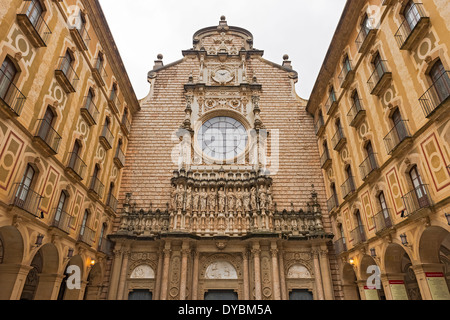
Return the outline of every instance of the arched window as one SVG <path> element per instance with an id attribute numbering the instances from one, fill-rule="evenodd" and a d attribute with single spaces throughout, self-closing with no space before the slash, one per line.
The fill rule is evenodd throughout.
<path id="1" fill-rule="evenodd" d="M 105 223 L 103 223 L 101 229 L 100 235 L 99 238 L 98 247 L 99 249 L 103 247 L 102 246 L 104 241 L 104 236 L 106 232 L 107 228 L 107 224 Z"/>
<path id="2" fill-rule="evenodd" d="M 79 235 L 82 237 L 84 235 L 86 227 L 87 227 L 88 219 L 89 219 L 89 215 L 90 215 L 88 210 L 85 210 L 85 211 L 82 222 L 80 229 L 80 231 Z"/>
<path id="3" fill-rule="evenodd" d="M 418 171 L 417 166 L 415 166 L 410 170 L 409 175 L 410 179 L 413 186 L 415 195 L 419 206 L 421 207 L 419 208 L 427 207 L 429 204 L 428 196 L 427 193 L 426 188 Z"/>
<path id="4" fill-rule="evenodd" d="M 18 187 L 16 195 L 15 203 L 18 207 L 25 208 L 27 201 L 28 195 L 31 190 L 35 175 L 35 171 L 33 167 L 32 166 L 28 164 L 26 170 L 19 186 Z"/>
<path id="5" fill-rule="evenodd" d="M 412 31 L 420 20 L 421 16 L 418 9 L 416 5 L 413 1 L 409 1 L 405 7 L 403 11 L 403 14 L 407 23 L 407 27 L 409 28 L 409 31 Z"/>
<path id="6" fill-rule="evenodd" d="M 50 107 L 47 107 L 46 111 L 42 120 L 39 128 L 38 135 L 41 139 L 45 141 L 50 142 L 51 137 L 49 136 L 53 134 L 54 133 L 52 129 L 54 124 L 55 115 L 53 111 Z"/>
<path id="7" fill-rule="evenodd" d="M 371 29 L 372 31 L 373 27 L 372 21 L 367 14 L 366 14 L 362 20 L 361 25 L 361 29 L 363 33 L 364 33 L 366 37 L 370 31 Z"/>
<path id="8" fill-rule="evenodd" d="M 357 236 L 359 236 L 359 242 L 363 242 L 366 241 L 364 226 L 362 220 L 361 215 L 359 210 L 358 209 L 355 213 L 355 217 L 357 224 Z"/>
<path id="9" fill-rule="evenodd" d="M 31 0 L 28 8 L 26 14 L 28 17 L 33 26 L 37 29 L 39 28 L 40 20 L 42 21 L 41 17 L 44 11 L 44 10 L 39 0 Z"/>
<path id="10" fill-rule="evenodd" d="M 390 217 L 389 211 L 385 197 L 384 192 L 381 192 L 378 197 L 378 199 L 380 206 L 382 214 L 382 216 L 378 219 L 382 218 L 381 222 L 383 226 L 390 227 L 392 226 L 392 223 Z"/>
<path id="11" fill-rule="evenodd" d="M 16 78 L 17 70 L 14 64 L 10 58 L 6 57 L 2 64 L 0 71 L 0 98 L 4 100 L 7 100 L 8 93 L 11 86 L 14 82 L 15 78 Z"/>
<path id="12" fill-rule="evenodd" d="M 343 69 L 347 71 L 344 73 L 346 74 L 351 71 L 352 71 L 351 63 L 349 58 L 346 54 L 343 60 Z"/>
<path id="13" fill-rule="evenodd" d="M 400 143 L 402 141 L 408 136 L 408 132 L 406 128 L 405 123 L 401 116 L 399 109 L 396 109 L 393 113 L 391 117 L 396 132 Z"/>
<path id="14" fill-rule="evenodd" d="M 103 66 L 104 64 L 104 57 L 102 53 L 100 52 L 99 51 L 98 57 L 97 59 L 95 68 L 101 73 L 102 73 Z"/>
<path id="15" fill-rule="evenodd" d="M 62 191 L 59 199 L 55 214 L 54 220 L 55 224 L 58 224 L 59 226 L 59 222 L 60 222 L 64 212 L 67 198 L 67 196 L 66 192 Z"/>
<path id="16" fill-rule="evenodd" d="M 450 80 L 449 73 L 445 69 L 440 59 L 438 59 L 434 64 L 429 73 L 429 75 L 434 85 L 435 90 L 438 97 L 438 101 L 441 102 L 445 100 L 450 94 Z"/>
<path id="17" fill-rule="evenodd" d="M 118 93 L 117 85 L 114 83 L 112 86 L 110 100 L 115 101 L 116 98 Z"/>
<path id="18" fill-rule="evenodd" d="M 73 147 L 69 162 L 69 167 L 75 169 L 80 155 L 81 145 L 80 141 L 76 140 Z"/>

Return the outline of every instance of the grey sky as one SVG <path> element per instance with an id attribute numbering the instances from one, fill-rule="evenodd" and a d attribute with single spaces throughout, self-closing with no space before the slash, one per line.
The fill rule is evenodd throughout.
<path id="1" fill-rule="evenodd" d="M 221 15 L 225 15 L 229 25 L 242 27 L 250 31 L 254 37 L 254 48 L 266 51 L 263 57 L 281 65 L 283 55 L 288 54 L 294 68 L 300 75 L 296 90 L 301 97 L 308 99 L 347 0 L 286 0 L 282 1 L 266 0 L 193 0 L 189 1 L 171 0 L 156 1 L 152 0 L 100 0 L 104 12 L 137 96 L 140 100 L 147 95 L 149 86 L 146 80 L 147 72 L 152 69 L 157 54 L 163 53 L 165 65 L 182 58 L 182 50 L 192 48 L 192 35 L 201 28 L 218 25 Z"/>

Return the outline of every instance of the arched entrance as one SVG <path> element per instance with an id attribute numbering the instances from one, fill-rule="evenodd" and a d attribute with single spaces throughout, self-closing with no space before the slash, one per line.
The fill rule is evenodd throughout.
<path id="1" fill-rule="evenodd" d="M 342 275 L 344 296 L 345 300 L 361 300 L 360 294 L 359 291 L 357 284 L 357 278 L 353 266 L 348 263 L 344 265 Z"/>
<path id="2" fill-rule="evenodd" d="M 441 227 L 435 226 L 429 227 L 422 233 L 419 244 L 419 253 L 423 268 L 432 299 L 449 299 L 450 295 L 448 292 L 450 289 L 450 232 Z"/>
<path id="3" fill-rule="evenodd" d="M 37 251 L 30 265 L 31 269 L 28 273 L 22 292 L 20 299 L 23 300 L 51 300 L 53 298 L 55 288 L 59 280 L 57 275 L 59 262 L 59 255 L 56 247 L 52 244 L 46 244 Z"/>
<path id="4" fill-rule="evenodd" d="M 217 260 L 213 260 L 205 265 L 202 278 L 203 294 L 203 298 L 206 300 L 239 300 L 239 285 L 238 272 L 234 264 L 220 256 Z"/>
<path id="5" fill-rule="evenodd" d="M 80 284 L 83 277 L 83 261 L 81 256 L 74 256 L 68 262 L 64 272 L 64 278 L 61 283 L 60 289 L 58 295 L 58 300 L 79 300 L 81 292 L 81 285 L 78 289 L 74 282 L 70 278 L 70 289 L 68 283 L 69 277 L 74 276 L 79 270 Z M 69 267 L 77 267 L 75 271 Z"/>
<path id="6" fill-rule="evenodd" d="M 392 300 L 422 300 L 422 298 L 419 287 L 410 257 L 401 245 L 397 244 L 390 244 L 387 249 L 385 255 L 385 269 L 388 277 L 391 290 Z"/>
<path id="7" fill-rule="evenodd" d="M 0 228 L 0 300 L 8 300 L 13 298 L 14 292 L 12 291 L 21 292 L 17 289 L 15 289 L 15 285 L 19 276 L 24 279 L 29 270 L 29 267 L 21 265 L 22 263 L 24 252 L 24 244 L 23 239 L 19 231 L 14 226 L 5 226 Z"/>
<path id="8" fill-rule="evenodd" d="M 378 284 L 380 288 L 372 288 L 372 284 L 377 285 L 376 279 L 372 279 L 375 281 L 370 281 L 370 284 L 367 282 L 372 275 L 376 272 L 373 268 L 379 268 L 376 262 L 371 256 L 366 255 L 361 259 L 360 270 L 360 279 L 366 283 L 365 287 L 364 285 L 365 300 L 386 300 L 386 298 L 383 287 L 381 283 L 381 279 L 377 279 L 379 280 Z"/>
<path id="9" fill-rule="evenodd" d="M 87 284 L 84 295 L 84 300 L 99 300 L 101 292 L 103 277 L 102 269 L 100 265 L 101 264 L 95 264 L 92 268 L 88 275 Z"/>

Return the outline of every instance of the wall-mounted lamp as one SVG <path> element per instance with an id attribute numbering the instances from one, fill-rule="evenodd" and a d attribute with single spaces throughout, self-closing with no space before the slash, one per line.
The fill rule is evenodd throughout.
<path id="1" fill-rule="evenodd" d="M 350 257 L 349 262 L 353 267 L 355 264 L 355 260 L 352 258 L 351 259 Z"/>
<path id="2" fill-rule="evenodd" d="M 40 234 L 39 233 L 36 239 L 35 245 L 36 247 L 40 247 L 41 246 L 43 241 L 44 235 Z"/>
<path id="3" fill-rule="evenodd" d="M 405 246 L 406 246 L 410 245 L 408 243 L 406 234 L 401 234 L 400 236 L 402 244 Z"/>
<path id="4" fill-rule="evenodd" d="M 72 258 L 73 257 L 74 249 L 73 248 L 69 248 L 68 251 L 67 258 Z"/>
<path id="5" fill-rule="evenodd" d="M 449 226 L 450 224 L 450 214 L 446 213 L 445 212 L 445 216 L 447 220 L 448 224 Z"/>
<path id="6" fill-rule="evenodd" d="M 89 266 L 91 269 L 96 263 L 95 259 L 91 259 Z"/>
<path id="7" fill-rule="evenodd" d="M 371 248 L 370 251 L 371 256 L 372 258 L 376 258 L 377 257 L 375 248 Z"/>

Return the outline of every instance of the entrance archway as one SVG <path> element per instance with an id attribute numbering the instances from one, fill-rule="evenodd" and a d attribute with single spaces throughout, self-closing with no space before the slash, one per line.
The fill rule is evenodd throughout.
<path id="1" fill-rule="evenodd" d="M 62 280 L 57 300 L 80 300 L 80 295 L 81 289 L 75 288 L 69 289 L 67 283 L 69 277 L 75 273 L 71 272 L 69 274 L 69 266 L 77 266 L 80 271 L 80 278 L 83 279 L 83 261 L 81 256 L 74 256 L 68 262 L 64 272 L 64 279 Z"/>
<path id="2" fill-rule="evenodd" d="M 361 300 L 360 294 L 359 291 L 357 284 L 357 277 L 352 265 L 348 264 L 344 264 L 342 275 L 344 296 L 345 300 Z"/>
<path id="3" fill-rule="evenodd" d="M 366 283 L 365 290 L 366 296 L 366 300 L 376 299 L 377 294 L 379 300 L 386 300 L 386 298 L 384 290 L 380 279 L 379 282 L 379 289 L 370 288 L 373 283 L 367 284 L 367 281 L 371 275 L 372 276 L 374 271 L 371 271 L 370 267 L 379 267 L 375 261 L 371 256 L 366 255 L 361 259 L 360 270 L 360 279 Z M 376 293 L 371 291 L 372 290 L 376 290 Z"/>
<path id="4" fill-rule="evenodd" d="M 29 266 L 22 266 L 22 264 L 24 253 L 24 242 L 21 233 L 13 226 L 5 226 L 0 228 L 0 300 L 10 300 L 13 293 L 16 284 L 19 274 L 24 278 L 29 269 Z"/>
<path id="5" fill-rule="evenodd" d="M 103 278 L 102 268 L 101 268 L 100 264 L 95 264 L 92 268 L 88 275 L 87 284 L 84 295 L 84 300 L 98 300 L 100 296 L 102 286 Z"/>

